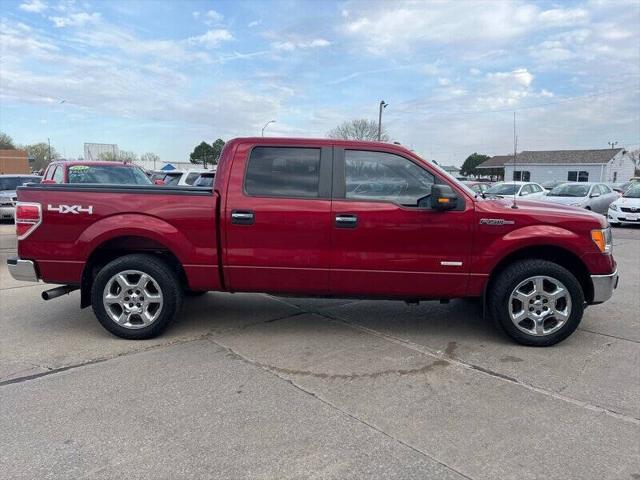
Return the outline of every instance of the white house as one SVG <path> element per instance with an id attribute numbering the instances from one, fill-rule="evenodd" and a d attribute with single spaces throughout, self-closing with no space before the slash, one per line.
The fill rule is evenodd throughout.
<path id="1" fill-rule="evenodd" d="M 615 149 L 540 151 L 525 151 L 518 153 L 514 161 L 513 155 L 492 157 L 477 168 L 499 168 L 501 162 L 504 169 L 504 180 L 515 180 L 532 181 L 540 183 L 551 181 L 572 181 L 585 182 L 589 181 L 602 182 L 625 182 L 634 176 L 635 166 L 627 151 L 621 148 Z"/>

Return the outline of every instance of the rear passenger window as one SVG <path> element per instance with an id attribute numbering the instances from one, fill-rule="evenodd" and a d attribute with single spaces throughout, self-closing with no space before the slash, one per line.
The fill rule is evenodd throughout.
<path id="1" fill-rule="evenodd" d="M 268 147 L 257 147 L 252 150 L 248 163 L 245 180 L 245 190 L 247 194 L 255 196 L 296 197 L 313 198 L 319 198 L 320 159 L 321 151 L 316 148 Z"/>
<path id="2" fill-rule="evenodd" d="M 57 183 L 63 183 L 63 167 L 60 166 L 56 167 L 56 168 L 52 179 Z"/>

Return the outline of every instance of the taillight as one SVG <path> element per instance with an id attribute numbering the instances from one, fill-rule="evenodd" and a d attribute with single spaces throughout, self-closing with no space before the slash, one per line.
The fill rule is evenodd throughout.
<path id="1" fill-rule="evenodd" d="M 38 203 L 17 202 L 15 209 L 15 223 L 18 240 L 21 240 L 25 238 L 35 230 L 40 224 L 42 220 L 42 216 L 41 205 Z"/>

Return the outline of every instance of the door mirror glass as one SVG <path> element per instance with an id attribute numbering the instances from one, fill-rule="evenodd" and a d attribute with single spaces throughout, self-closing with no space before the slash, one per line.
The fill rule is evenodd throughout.
<path id="1" fill-rule="evenodd" d="M 456 208 L 458 204 L 458 196 L 449 185 L 444 185 L 434 184 L 432 187 L 429 197 L 431 209 L 444 211 L 445 210 L 451 210 Z M 421 206 L 422 200 L 421 198 L 417 205 Z"/>

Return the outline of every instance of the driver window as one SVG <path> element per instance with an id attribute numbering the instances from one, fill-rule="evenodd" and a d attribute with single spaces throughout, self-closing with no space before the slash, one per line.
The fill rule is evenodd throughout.
<path id="1" fill-rule="evenodd" d="M 435 176 L 409 160 L 397 155 L 381 152 L 350 150 L 345 150 L 345 161 L 346 199 L 354 199 L 387 201 L 407 206 L 417 206 L 419 199 L 430 195 L 432 186 L 435 182 Z"/>

